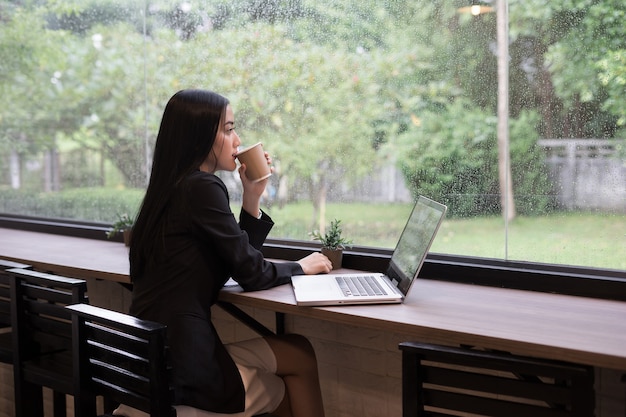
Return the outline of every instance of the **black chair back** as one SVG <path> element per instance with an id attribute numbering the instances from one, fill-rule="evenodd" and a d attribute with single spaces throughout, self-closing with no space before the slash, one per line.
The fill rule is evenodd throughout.
<path id="1" fill-rule="evenodd" d="M 19 263 L 0 259 L 0 329 L 11 326 L 10 295 L 10 288 L 9 273 L 5 272 L 9 269 L 17 268 L 30 269 L 29 265 Z"/>
<path id="2" fill-rule="evenodd" d="M 167 364 L 166 325 L 139 319 L 122 313 L 84 304 L 80 304 L 67 307 L 72 314 L 73 333 L 75 354 L 74 363 L 77 414 L 86 417 L 96 416 L 96 396 L 100 395 L 111 401 L 138 409 L 147 413 L 152 417 L 176 417 L 176 410 L 172 407 L 173 389 L 169 384 L 169 369 Z"/>
<path id="3" fill-rule="evenodd" d="M 592 367 L 563 362 L 516 356 L 506 353 L 485 351 L 420 343 L 404 342 L 399 347 L 402 351 L 403 417 L 458 415 L 462 413 L 472 413 L 493 417 L 590 417 L 594 415 L 595 396 L 594 391 L 594 372 Z"/>
<path id="4" fill-rule="evenodd" d="M 72 304 L 88 302 L 86 281 L 23 269 L 8 269 L 11 288 L 11 318 L 13 337 L 13 361 L 16 417 L 33 417 L 43 415 L 42 387 L 48 387 L 55 392 L 54 403 L 54 415 L 65 415 L 65 394 L 73 394 L 72 365 L 72 339 L 71 316 L 66 306 Z"/>
<path id="5" fill-rule="evenodd" d="M 8 269 L 17 268 L 30 268 L 30 266 L 15 262 L 0 259 L 0 363 L 12 364 L 13 358 L 13 354 L 11 324 L 11 303 L 9 274 L 5 271 Z"/>

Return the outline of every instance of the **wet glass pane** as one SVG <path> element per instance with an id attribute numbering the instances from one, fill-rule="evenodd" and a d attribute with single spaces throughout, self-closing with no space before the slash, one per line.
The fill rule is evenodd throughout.
<path id="1" fill-rule="evenodd" d="M 576 1 L 492 0 L 472 9 L 469 1 L 337 0 L 131 1 L 113 0 L 65 1 L 34 0 L 26 2 L 0 1 L 0 211 L 4 213 L 113 223 L 119 213 L 136 213 L 149 174 L 152 150 L 164 104 L 173 93 L 184 88 L 212 89 L 230 98 L 244 145 L 261 141 L 276 162 L 263 205 L 277 223 L 270 237 L 309 240 L 309 233 L 339 218 L 346 235 L 357 246 L 393 248 L 417 195 L 421 194 L 449 205 L 448 216 L 432 248 L 435 252 L 503 259 L 626 269 L 623 252 L 626 229 L 626 160 L 625 141 L 626 7 L 621 0 Z M 240 188 L 237 173 L 220 173 L 229 187 L 234 211 L 238 213 Z"/>

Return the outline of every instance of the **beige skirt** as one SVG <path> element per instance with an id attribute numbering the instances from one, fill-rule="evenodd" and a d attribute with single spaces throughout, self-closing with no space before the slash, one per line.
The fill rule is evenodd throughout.
<path id="1" fill-rule="evenodd" d="M 259 414 L 270 413 L 278 408 L 285 395 L 285 386 L 282 378 L 276 375 L 277 366 L 276 357 L 266 340 L 260 337 L 248 340 L 224 345 L 238 367 L 246 393 L 246 408 L 244 412 L 232 414 L 215 413 L 183 405 L 176 405 L 177 417 L 251 417 Z M 129 417 L 150 417 L 147 413 L 141 411 L 125 405 L 120 405 L 112 414 Z"/>

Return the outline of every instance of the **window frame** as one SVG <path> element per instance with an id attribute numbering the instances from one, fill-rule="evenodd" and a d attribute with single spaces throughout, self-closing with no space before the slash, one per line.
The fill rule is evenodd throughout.
<path id="1" fill-rule="evenodd" d="M 429 253 L 420 274 L 420 278 L 486 286 L 560 294 L 621 301 L 626 301 L 626 271 L 618 270 L 531 262 L 511 261 L 497 259 L 434 253 Z M 0 227 L 102 240 L 107 240 L 106 232 L 112 226 L 104 223 L 73 221 L 65 219 L 57 219 L 23 216 L 0 213 Z M 343 268 L 383 272 L 391 257 L 392 250 L 372 247 L 354 246 L 344 251 Z M 320 244 L 312 241 L 305 241 L 268 238 L 263 248 L 264 257 L 295 261 L 320 248 Z M 122 242 L 122 236 L 115 236 L 110 240 Z"/>

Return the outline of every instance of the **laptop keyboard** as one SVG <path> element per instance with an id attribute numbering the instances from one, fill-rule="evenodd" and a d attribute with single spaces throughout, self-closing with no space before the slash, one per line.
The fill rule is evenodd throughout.
<path id="1" fill-rule="evenodd" d="M 345 296 L 364 296 L 387 295 L 387 292 L 379 285 L 374 276 L 368 275 L 363 275 L 365 276 L 336 277 L 337 282 L 339 285 Z"/>

